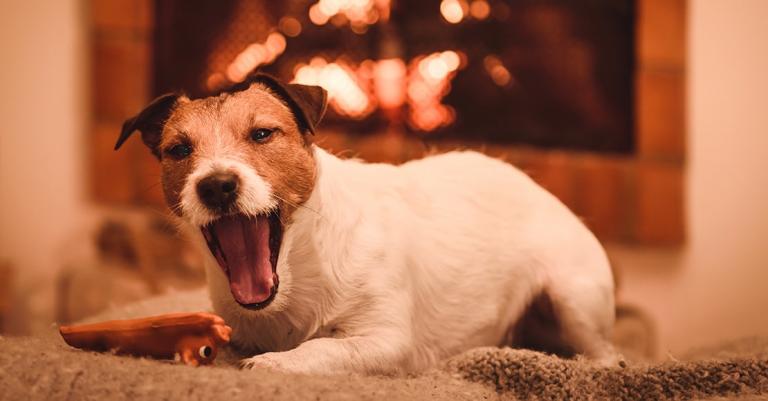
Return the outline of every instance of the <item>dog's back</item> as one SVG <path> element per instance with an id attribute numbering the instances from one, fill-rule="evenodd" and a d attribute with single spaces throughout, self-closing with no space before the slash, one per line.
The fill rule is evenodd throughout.
<path id="1" fill-rule="evenodd" d="M 516 331 L 515 325 L 534 299 L 545 293 L 549 298 L 581 304 L 577 308 L 595 319 L 595 330 L 606 336 L 612 322 L 612 280 L 607 260 L 597 240 L 565 206 L 519 170 L 506 163 L 475 152 L 450 152 L 410 162 L 399 167 L 334 160 L 353 180 L 344 180 L 355 195 L 355 207 L 365 216 L 349 229 L 364 233 L 375 233 L 376 238 L 356 238 L 361 242 L 374 245 L 366 251 L 387 253 L 382 266 L 366 266 L 356 273 L 369 278 L 365 292 L 381 294 L 378 301 L 392 306 L 384 309 L 389 314 L 403 315 L 413 326 L 408 328 L 415 351 L 403 364 L 408 367 L 417 368 L 474 346 L 502 344 Z M 554 302 L 558 315 L 568 314 L 558 302 Z M 319 157 L 322 171 L 322 159 L 333 156 L 324 154 Z M 581 296 L 583 290 L 595 295 Z"/>

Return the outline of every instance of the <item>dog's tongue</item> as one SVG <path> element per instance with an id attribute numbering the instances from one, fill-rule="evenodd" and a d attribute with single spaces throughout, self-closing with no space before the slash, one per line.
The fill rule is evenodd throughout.
<path id="1" fill-rule="evenodd" d="M 237 302 L 244 304 L 253 304 L 263 302 L 269 298 L 274 282 L 273 273 L 270 258 L 270 249 L 269 245 L 270 229 L 268 218 L 264 216 L 253 218 L 239 215 L 225 217 L 217 220 L 211 228 L 215 232 L 223 258 L 217 256 L 217 260 L 228 273 L 231 292 Z"/>

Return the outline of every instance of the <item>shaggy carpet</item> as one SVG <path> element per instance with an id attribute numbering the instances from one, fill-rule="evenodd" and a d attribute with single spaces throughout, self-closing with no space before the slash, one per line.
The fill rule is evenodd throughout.
<path id="1" fill-rule="evenodd" d="M 504 348 L 480 348 L 466 352 L 446 363 L 449 370 L 468 380 L 492 385 L 499 393 L 508 394 L 520 399 L 604 399 L 637 400 L 686 399 L 764 394 L 768 392 L 768 359 L 753 357 L 738 357 L 722 360 L 708 359 L 688 361 L 674 361 L 653 365 L 641 365 L 612 368 L 597 368 L 582 360 L 567 360 L 533 351 Z"/>
<path id="2" fill-rule="evenodd" d="M 52 331 L 49 337 L 0 337 L 0 400 L 146 400 L 155 399 L 216 400 L 385 400 L 420 399 L 452 400 L 513 399 L 605 399 L 644 400 L 722 398 L 754 399 L 768 395 L 768 340 L 752 339 L 696 351 L 678 360 L 655 364 L 629 363 L 622 367 L 600 368 L 580 359 L 564 359 L 532 351 L 503 348 L 478 348 L 450 359 L 437 369 L 417 375 L 390 377 L 368 377 L 357 375 L 315 376 L 292 375 L 262 370 L 242 371 L 235 368 L 236 356 L 225 351 L 212 367 L 193 368 L 168 362 L 85 352 L 70 348 Z M 141 316 L 171 311 L 198 310 L 202 305 L 177 298 L 172 301 L 140 305 L 94 319 Z"/>

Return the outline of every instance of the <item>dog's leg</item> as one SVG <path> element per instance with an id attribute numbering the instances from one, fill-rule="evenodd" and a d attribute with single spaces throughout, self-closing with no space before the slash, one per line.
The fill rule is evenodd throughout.
<path id="1" fill-rule="evenodd" d="M 614 318 L 614 305 L 612 293 L 609 289 L 597 288 L 585 288 L 570 286 L 557 286 L 548 290 L 558 322 L 561 338 L 567 345 L 575 351 L 586 356 L 602 366 L 616 366 L 621 358 L 616 352 L 611 344 L 610 339 Z"/>
<path id="2" fill-rule="evenodd" d="M 269 368 L 277 370 L 297 373 L 326 374 L 345 372 L 377 373 L 390 372 L 398 367 L 406 350 L 404 341 L 397 341 L 398 335 L 379 334 L 375 336 L 356 336 L 344 338 L 319 338 L 306 341 L 293 350 L 282 352 L 271 352 L 244 359 L 241 365 L 246 369 Z"/>

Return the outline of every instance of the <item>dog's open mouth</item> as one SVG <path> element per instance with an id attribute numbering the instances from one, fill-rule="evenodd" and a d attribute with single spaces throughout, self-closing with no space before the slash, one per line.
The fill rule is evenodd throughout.
<path id="1" fill-rule="evenodd" d="M 275 297 L 279 284 L 276 270 L 279 251 L 282 239 L 282 226 L 277 211 L 252 217 L 240 214 L 225 216 L 201 228 L 209 249 L 228 278 L 231 292 L 235 300 L 244 307 L 252 309 L 260 309 L 266 307 Z"/>

